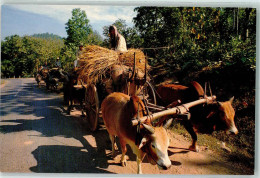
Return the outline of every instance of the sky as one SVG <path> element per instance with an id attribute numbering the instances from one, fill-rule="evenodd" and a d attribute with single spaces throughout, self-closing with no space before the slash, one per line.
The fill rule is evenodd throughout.
<path id="1" fill-rule="evenodd" d="M 20 36 L 31 35 L 37 33 L 52 33 L 63 37 L 67 36 L 66 32 L 65 27 L 66 22 L 71 18 L 71 11 L 75 8 L 79 8 L 85 11 L 92 27 L 95 30 L 102 36 L 103 28 L 105 26 L 110 25 L 120 18 L 126 21 L 127 26 L 133 26 L 132 18 L 136 16 L 136 12 L 134 12 L 134 6 L 124 6 L 86 5 L 2 5 L 1 16 L 1 40 L 8 36 L 16 34 Z"/>
<path id="2" fill-rule="evenodd" d="M 18 34 L 19 36 L 30 35 L 37 33 L 52 33 L 66 38 L 65 24 L 71 17 L 71 12 L 75 7 L 85 11 L 92 27 L 102 36 L 104 26 L 107 26 L 113 23 L 120 18 L 126 21 L 127 26 L 133 26 L 132 18 L 136 16 L 134 10 L 135 6 L 132 4 L 131 6 L 123 3 L 129 0 L 116 0 L 117 4 L 121 4 L 121 6 L 105 5 L 110 0 L 101 0 L 105 3 L 102 5 L 53 5 L 59 2 L 64 4 L 72 0 L 45 0 L 45 4 L 54 4 L 52 5 L 41 5 L 42 0 L 37 0 L 39 5 L 32 5 L 33 0 L 3 0 L 4 3 L 1 3 L 1 39 L 3 39 L 7 36 Z M 190 6 L 203 4 L 201 6 L 220 6 L 221 2 L 223 7 L 233 7 L 235 3 L 238 6 L 254 6 L 258 4 L 258 8 L 260 4 L 253 1 L 260 1 L 258 0 L 248 0 L 249 2 L 245 3 L 244 0 L 203 0 L 204 4 L 200 1 L 191 4 L 190 0 L 158 0 L 152 1 L 142 0 L 138 0 L 137 6 L 148 6 L 154 3 L 154 5 L 169 5 L 169 1 L 173 1 L 169 6 Z M 79 4 L 82 0 L 72 1 Z M 18 2 L 24 5 L 17 5 Z M 137 2 L 136 0 L 130 2 Z M 141 2 L 145 4 L 139 4 Z"/>

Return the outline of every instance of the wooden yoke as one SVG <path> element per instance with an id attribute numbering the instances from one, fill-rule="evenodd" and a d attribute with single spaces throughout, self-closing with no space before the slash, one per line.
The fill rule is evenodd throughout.
<path id="1" fill-rule="evenodd" d="M 154 114 L 142 117 L 139 119 L 141 123 L 144 123 L 147 119 L 151 119 L 151 122 L 160 118 L 164 116 L 176 114 L 184 114 L 188 112 L 191 107 L 201 104 L 207 103 L 208 104 L 212 104 L 215 100 L 216 102 L 216 96 L 211 96 L 213 97 L 208 97 L 201 99 L 188 103 L 178 106 L 175 107 L 170 109 L 155 113 Z M 132 119 L 132 125 L 134 126 L 138 124 L 138 120 L 134 119 L 133 121 Z"/>

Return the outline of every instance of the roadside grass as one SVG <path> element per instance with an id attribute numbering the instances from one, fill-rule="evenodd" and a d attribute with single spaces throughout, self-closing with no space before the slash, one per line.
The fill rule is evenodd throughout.
<path id="1" fill-rule="evenodd" d="M 199 147 L 204 147 L 211 150 L 231 162 L 236 164 L 236 166 L 246 167 L 246 168 L 250 174 L 254 169 L 254 145 L 250 145 L 253 147 L 249 147 L 250 141 L 253 138 L 246 138 L 246 134 L 240 133 L 237 135 L 226 135 L 224 131 L 219 131 L 221 132 L 215 132 L 214 131 L 212 135 L 198 133 L 197 136 L 198 136 L 198 140 L 197 144 Z M 173 125 L 171 129 L 172 131 L 173 132 L 183 136 L 183 137 L 191 143 L 192 140 L 191 137 L 182 124 L 177 121 L 173 121 Z M 228 151 L 222 147 L 223 142 L 225 143 L 225 147 L 231 150 L 231 152 Z"/>
<path id="2" fill-rule="evenodd" d="M 209 149 L 220 152 L 224 152 L 220 145 L 222 141 L 211 135 L 206 134 L 202 134 L 198 133 L 197 136 L 198 136 L 198 140 L 197 142 L 198 146 L 204 146 L 208 148 Z M 174 132 L 183 136 L 191 143 L 192 140 L 190 135 L 186 130 L 182 124 L 181 124 L 177 121 L 173 121 L 173 126 L 171 130 Z"/>

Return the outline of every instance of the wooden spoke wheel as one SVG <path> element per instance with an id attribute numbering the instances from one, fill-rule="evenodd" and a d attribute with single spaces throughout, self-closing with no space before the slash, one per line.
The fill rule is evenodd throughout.
<path id="1" fill-rule="evenodd" d="M 99 115 L 99 100 L 96 86 L 92 84 L 87 87 L 85 95 L 85 104 L 86 118 L 88 122 L 89 126 L 91 130 L 91 131 L 95 131 L 97 128 L 98 121 Z"/>
<path id="2" fill-rule="evenodd" d="M 143 87 L 143 93 L 148 102 L 156 105 L 157 104 L 156 97 L 155 93 L 154 88 L 147 80 Z"/>

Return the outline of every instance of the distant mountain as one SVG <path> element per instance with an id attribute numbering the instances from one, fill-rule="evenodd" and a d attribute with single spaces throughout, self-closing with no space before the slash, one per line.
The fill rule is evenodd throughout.
<path id="1" fill-rule="evenodd" d="M 62 40 L 62 37 L 58 35 L 56 35 L 52 33 L 37 33 L 39 34 L 34 34 L 30 36 L 40 38 L 47 39 L 58 39 Z"/>

